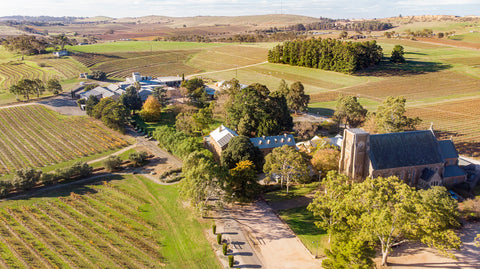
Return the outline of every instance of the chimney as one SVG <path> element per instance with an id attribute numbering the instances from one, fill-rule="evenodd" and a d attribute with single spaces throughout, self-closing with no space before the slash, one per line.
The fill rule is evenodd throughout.
<path id="1" fill-rule="evenodd" d="M 285 139 L 283 137 L 281 140 L 281 143 L 284 143 L 285 141 Z"/>
<path id="2" fill-rule="evenodd" d="M 270 140 L 271 139 L 267 140 L 267 144 L 270 144 Z"/>
<path id="3" fill-rule="evenodd" d="M 278 143 L 278 139 L 276 138 L 274 139 L 275 143 Z"/>
<path id="4" fill-rule="evenodd" d="M 289 142 L 291 142 L 291 138 L 290 137 L 286 140 Z"/>
<path id="5" fill-rule="evenodd" d="M 264 141 L 260 140 L 258 144 L 261 145 L 262 145 L 262 142 Z"/>
<path id="6" fill-rule="evenodd" d="M 286 138 L 287 137 L 287 133 L 284 133 L 284 137 Z"/>

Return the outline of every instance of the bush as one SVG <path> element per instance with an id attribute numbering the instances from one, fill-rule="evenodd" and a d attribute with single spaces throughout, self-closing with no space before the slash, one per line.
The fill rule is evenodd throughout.
<path id="1" fill-rule="evenodd" d="M 223 255 L 225 255 L 226 256 L 228 251 L 228 247 L 227 243 L 223 243 L 222 247 Z"/>
<path id="2" fill-rule="evenodd" d="M 147 152 L 143 151 L 139 152 L 134 152 L 129 155 L 128 158 L 134 167 L 139 167 L 145 164 L 147 160 L 148 155 Z"/>
<path id="3" fill-rule="evenodd" d="M 222 240 L 222 234 L 220 233 L 218 234 L 217 235 L 217 243 L 220 244 L 221 244 Z"/>
<path id="4" fill-rule="evenodd" d="M 67 180 L 77 176 L 82 178 L 90 176 L 92 174 L 93 168 L 89 166 L 86 162 L 82 162 L 78 161 L 80 162 L 75 162 L 72 166 L 58 169 L 54 172 L 58 178 L 57 180 L 63 179 Z"/>
<path id="5" fill-rule="evenodd" d="M 41 171 L 36 170 L 32 168 L 26 168 L 15 171 L 15 175 L 13 179 L 13 184 L 17 189 L 22 190 L 27 190 L 33 187 L 40 181 L 40 177 L 42 173 Z"/>
<path id="6" fill-rule="evenodd" d="M 228 258 L 229 267 L 232 268 L 234 264 L 234 257 L 233 255 L 229 255 Z"/>
<path id="7" fill-rule="evenodd" d="M 216 226 L 214 223 L 212 226 L 212 233 L 215 234 L 216 234 Z"/>
<path id="8" fill-rule="evenodd" d="M 94 70 L 96 71 L 93 71 L 91 78 L 95 80 L 99 80 L 102 81 L 106 79 L 107 77 L 106 78 L 106 73 L 102 71 L 98 70 Z"/>
<path id="9" fill-rule="evenodd" d="M 106 170 L 110 172 L 117 170 L 120 166 L 122 162 L 119 156 L 113 155 L 112 155 L 103 161 L 103 165 Z"/>

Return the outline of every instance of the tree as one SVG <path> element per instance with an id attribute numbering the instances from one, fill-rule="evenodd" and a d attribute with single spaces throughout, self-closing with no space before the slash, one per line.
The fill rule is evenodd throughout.
<path id="1" fill-rule="evenodd" d="M 244 160 L 237 163 L 235 168 L 231 169 L 229 174 L 226 178 L 223 188 L 225 191 L 226 198 L 239 201 L 244 202 L 252 201 L 256 196 L 260 190 L 260 186 L 257 181 L 257 175 L 256 177 L 255 167 L 252 161 L 248 160 Z"/>
<path id="2" fill-rule="evenodd" d="M 45 84 L 41 80 L 37 78 L 38 79 L 33 79 L 31 83 L 32 83 L 33 88 L 35 89 L 35 93 L 37 94 L 37 98 L 39 98 L 41 94 L 45 91 Z"/>
<path id="3" fill-rule="evenodd" d="M 85 106 L 86 114 L 91 117 L 94 117 L 95 106 L 101 101 L 95 96 L 94 95 L 90 95 L 86 101 Z"/>
<path id="4" fill-rule="evenodd" d="M 152 96 L 149 96 L 145 102 L 140 113 L 139 113 L 143 120 L 147 122 L 157 121 L 161 119 L 162 106 L 161 105 L 157 99 Z"/>
<path id="5" fill-rule="evenodd" d="M 196 106 L 198 107 L 202 107 L 204 106 L 207 99 L 207 97 L 205 89 L 205 85 L 202 79 L 200 78 L 194 78 L 182 83 L 182 86 L 186 88 L 187 90 L 187 95 L 189 98 L 191 103 Z"/>
<path id="6" fill-rule="evenodd" d="M 27 190 L 33 187 L 39 182 L 42 172 L 38 170 L 36 170 L 32 168 L 24 168 L 16 171 L 13 179 L 13 183 L 16 188 L 19 189 Z"/>
<path id="7" fill-rule="evenodd" d="M 56 95 L 57 94 L 63 91 L 62 87 L 58 79 L 54 78 L 48 80 L 46 85 L 46 89 Z"/>
<path id="8" fill-rule="evenodd" d="M 302 121 L 296 121 L 293 128 L 299 138 L 304 140 L 312 138 L 314 136 L 318 129 L 318 124 L 315 124 L 306 120 Z"/>
<path id="9" fill-rule="evenodd" d="M 287 83 L 286 83 L 284 79 L 283 78 L 280 82 L 280 83 L 279 87 L 277 91 L 283 96 L 287 96 L 290 90 Z"/>
<path id="10" fill-rule="evenodd" d="M 136 88 L 132 86 L 131 86 L 127 88 L 125 93 L 121 95 L 120 100 L 123 105 L 129 110 L 134 112 L 134 114 L 136 110 L 140 110 L 142 107 L 142 101 L 139 96 Z"/>
<path id="11" fill-rule="evenodd" d="M 148 153 L 144 151 L 139 151 L 141 152 L 134 152 L 130 154 L 129 153 L 128 159 L 135 167 L 139 167 L 145 164 L 147 160 L 148 156 Z"/>
<path id="12" fill-rule="evenodd" d="M 94 70 L 91 76 L 91 78 L 95 80 L 99 80 L 101 81 L 106 80 L 107 77 L 105 72 L 98 70 Z"/>
<path id="13" fill-rule="evenodd" d="M 202 134 L 203 137 L 205 131 L 203 130 L 208 129 L 209 125 L 213 123 L 213 108 L 215 104 L 212 102 L 210 105 L 204 108 L 199 109 L 198 113 L 193 114 L 193 119 L 195 123 L 195 129 Z"/>
<path id="14" fill-rule="evenodd" d="M 37 93 L 37 83 L 35 80 L 27 79 L 22 79 L 17 82 L 17 84 L 13 85 L 10 86 L 9 91 L 14 94 L 16 94 L 18 100 L 18 96 L 21 95 L 27 100 L 29 100 L 31 94 Z"/>
<path id="15" fill-rule="evenodd" d="M 313 167 L 316 171 L 320 171 L 324 176 L 330 171 L 336 171 L 338 170 L 340 155 L 340 151 L 333 146 L 329 147 L 321 147 L 316 150 L 313 154 L 312 158 L 311 163 Z"/>
<path id="16" fill-rule="evenodd" d="M 273 151 L 265 157 L 265 163 L 263 167 L 263 171 L 271 178 L 278 176 L 280 180 L 281 186 L 285 183 L 287 190 L 287 195 L 292 182 L 302 183 L 307 181 L 309 178 L 309 172 L 310 172 L 307 161 L 302 157 L 302 155 L 293 148 L 286 145 L 273 149 Z"/>
<path id="17" fill-rule="evenodd" d="M 367 178 L 364 182 L 356 184 L 346 197 L 346 203 L 353 213 L 348 220 L 353 230 L 361 237 L 380 242 L 382 254 L 382 265 L 387 265 L 387 259 L 392 247 L 398 240 L 406 238 L 426 242 L 433 246 L 440 246 L 444 249 L 449 248 L 459 248 L 461 241 L 450 229 L 455 222 L 456 214 L 452 215 L 457 210 L 456 203 L 448 202 L 444 193 L 443 198 L 436 189 L 427 190 L 426 193 L 419 193 L 396 177 L 378 178 Z M 442 198 L 438 202 L 430 198 Z"/>
<path id="18" fill-rule="evenodd" d="M 99 101 L 93 108 L 92 113 L 91 111 L 91 116 L 97 119 L 101 119 L 105 109 L 108 105 L 115 102 L 112 97 L 107 97 L 99 100 Z M 88 106 L 90 98 L 87 101 L 87 106 Z M 87 113 L 88 115 L 88 111 L 87 109 Z M 94 101 L 93 99 L 92 103 Z"/>
<path id="19" fill-rule="evenodd" d="M 369 269 L 373 267 L 373 259 L 375 256 L 375 250 L 367 241 L 356 238 L 351 238 L 353 239 L 342 241 L 334 241 L 331 245 L 331 249 L 325 249 L 326 259 L 322 260 L 322 268 L 329 269 Z"/>
<path id="20" fill-rule="evenodd" d="M 401 96 L 395 97 L 389 96 L 377 109 L 375 116 L 375 123 L 377 128 L 377 132 L 382 133 L 401 132 L 406 130 L 413 129 L 421 122 L 421 119 L 417 117 L 415 118 L 410 118 L 405 115 L 406 111 L 405 106 L 406 102 L 406 98 Z"/>
<path id="21" fill-rule="evenodd" d="M 289 109 L 295 111 L 295 115 L 296 113 L 297 115 L 300 110 L 302 112 L 307 110 L 308 104 L 310 99 L 310 95 L 305 95 L 304 88 L 303 84 L 301 82 L 297 81 L 298 82 L 295 82 L 291 85 L 287 95 L 285 96 L 286 98 Z"/>
<path id="22" fill-rule="evenodd" d="M 392 51 L 390 61 L 394 63 L 404 63 L 405 61 L 404 54 L 404 50 L 403 46 L 399 45 L 395 45 Z"/>
<path id="23" fill-rule="evenodd" d="M 53 43 L 56 45 L 60 46 L 60 50 L 64 50 L 64 47 L 67 45 L 71 45 L 72 42 L 71 41 L 65 34 L 60 34 L 53 37 Z"/>
<path id="24" fill-rule="evenodd" d="M 366 117 L 368 111 L 359 103 L 357 97 L 353 96 L 340 96 L 337 100 L 336 109 L 334 115 L 336 119 L 339 123 L 342 122 L 352 128 L 355 128 L 361 125 L 365 121 Z"/>
<path id="25" fill-rule="evenodd" d="M 235 168 L 238 163 L 242 161 L 248 160 L 252 162 L 255 166 L 257 171 L 261 170 L 263 162 L 263 155 L 261 151 L 256 147 L 253 144 L 248 137 L 242 135 L 238 135 L 240 136 L 233 137 L 228 144 L 227 148 L 222 152 L 221 159 L 221 164 L 229 169 Z"/>
<path id="26" fill-rule="evenodd" d="M 342 31 L 341 33 L 340 31 L 339 38 L 340 39 L 346 39 L 348 36 L 348 32 L 346 31 Z"/>
<path id="27" fill-rule="evenodd" d="M 103 165 L 106 170 L 110 172 L 117 170 L 121 165 L 122 161 L 119 156 L 113 155 L 111 155 L 103 161 Z"/>
<path id="28" fill-rule="evenodd" d="M 124 105 L 123 105 L 119 102 L 112 102 L 108 104 L 107 104 L 103 110 L 102 112 L 101 119 L 104 124 L 108 127 L 115 130 L 120 132 L 123 133 L 125 132 L 125 127 L 124 123 L 128 114 L 128 112 Z"/>
<path id="29" fill-rule="evenodd" d="M 184 178 L 180 183 L 180 195 L 198 209 L 199 209 L 203 216 L 204 209 L 207 208 L 207 204 L 209 200 L 218 194 L 220 179 L 222 179 L 222 169 L 216 165 L 212 158 L 201 152 L 196 151 L 187 156 L 183 164 L 182 171 Z"/>
<path id="30" fill-rule="evenodd" d="M 22 62 L 24 59 L 24 55 L 36 53 L 40 54 L 46 49 L 47 43 L 42 39 L 38 39 L 34 36 L 24 35 L 19 36 L 8 36 L 2 44 L 7 48 L 7 50 L 20 52 L 22 56 Z"/>
<path id="31" fill-rule="evenodd" d="M 348 177 L 335 171 L 329 171 L 323 180 L 321 185 L 324 191 L 318 191 L 315 195 L 315 197 L 312 202 L 308 205 L 307 209 L 312 212 L 313 212 L 314 216 L 319 217 L 319 220 L 315 222 L 315 225 L 322 230 L 326 230 L 329 236 L 328 242 L 331 242 L 332 235 L 345 230 L 349 226 L 345 226 L 344 219 L 347 213 L 344 209 L 344 200 L 349 191 L 351 190 L 352 186 L 349 182 L 350 181 Z"/>

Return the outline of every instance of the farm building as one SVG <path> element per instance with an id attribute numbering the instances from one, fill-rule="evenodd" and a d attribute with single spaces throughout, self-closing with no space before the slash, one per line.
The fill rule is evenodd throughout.
<path id="1" fill-rule="evenodd" d="M 68 51 L 64 50 L 60 50 L 62 51 L 57 51 L 53 52 L 53 55 L 56 57 L 68 56 L 69 55 Z"/>
<path id="2" fill-rule="evenodd" d="M 208 136 L 204 137 L 204 146 L 212 152 L 217 160 L 219 160 L 223 151 L 228 147 L 228 144 L 233 137 L 238 136 L 236 132 L 228 128 L 223 125 L 211 132 Z M 274 148 L 281 147 L 284 145 L 287 145 L 295 148 L 295 141 L 293 135 L 283 134 L 285 135 L 271 136 L 265 136 L 253 138 L 250 138 L 250 140 L 254 146 L 258 147 L 263 154 L 266 155 L 270 153 Z"/>
<path id="3" fill-rule="evenodd" d="M 411 186 L 419 188 L 427 188 L 440 185 L 449 188 L 466 180 L 466 174 L 458 165 L 458 153 L 452 141 L 448 140 L 438 141 L 432 129 L 428 130 L 370 135 L 369 133 L 359 129 L 345 129 L 339 167 L 339 171 L 357 180 L 362 180 L 367 177 L 386 177 L 395 175 Z"/>

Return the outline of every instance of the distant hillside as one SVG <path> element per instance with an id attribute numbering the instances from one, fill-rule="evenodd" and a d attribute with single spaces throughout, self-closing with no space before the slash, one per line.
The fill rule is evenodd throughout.
<path id="1" fill-rule="evenodd" d="M 42 16 L 23 16 L 17 15 L 15 16 L 8 16 L 0 17 L 0 21 L 17 21 L 21 22 L 25 21 L 32 22 L 52 22 L 59 23 L 57 22 L 69 23 L 73 22 L 79 19 L 82 19 L 82 17 L 62 17 Z"/>

